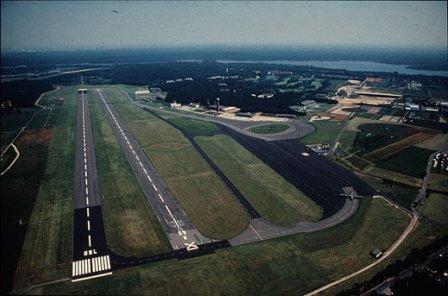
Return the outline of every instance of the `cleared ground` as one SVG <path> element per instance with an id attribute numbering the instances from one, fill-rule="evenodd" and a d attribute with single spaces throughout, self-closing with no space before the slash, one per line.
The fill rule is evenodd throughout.
<path id="1" fill-rule="evenodd" d="M 300 221 L 317 221 L 321 216 L 321 209 L 310 199 L 280 176 L 268 166 L 249 152 L 237 142 L 230 137 L 225 135 L 217 135 L 210 137 L 199 136 L 194 139 L 207 154 L 220 168 L 229 179 L 257 210 L 262 216 L 277 224 L 292 225 Z"/>
<path id="2" fill-rule="evenodd" d="M 343 126 L 343 122 L 335 121 L 313 121 L 311 124 L 315 126 L 316 130 L 310 134 L 300 139 L 302 143 L 307 144 L 305 145 L 312 144 L 324 144 L 333 145 L 336 138 Z"/>
<path id="3" fill-rule="evenodd" d="M 113 102 L 129 128 L 138 140 L 140 145 L 166 182 L 183 209 L 201 233 L 207 237 L 220 239 L 227 238 L 237 235 L 247 227 L 249 220 L 249 216 L 230 191 L 188 141 L 178 130 L 147 112 L 127 102 L 119 92 L 105 91 L 109 99 Z"/>
<path id="4" fill-rule="evenodd" d="M 446 193 L 448 193 L 448 174 L 432 173 L 430 175 L 429 181 L 428 188 L 433 190 L 442 191 Z"/>
<path id="5" fill-rule="evenodd" d="M 92 127 L 94 138 L 94 142 L 101 192 L 103 197 L 102 206 L 106 232 L 109 247 L 118 254 L 125 256 L 147 256 L 170 251 L 171 247 L 162 230 L 152 208 L 147 201 L 112 131 L 99 104 L 98 92 L 91 91 L 88 96 L 92 121 Z"/>
<path id="6" fill-rule="evenodd" d="M 236 295 L 261 295 L 302 294 L 369 263 L 374 260 L 369 254 L 372 248 L 385 248 L 393 242 L 408 222 L 408 218 L 395 208 L 390 207 L 381 200 L 366 201 L 362 203 L 359 211 L 349 221 L 322 232 L 298 235 L 217 251 L 215 254 L 182 261 L 172 260 L 115 272 L 113 276 L 79 283 L 62 283 L 38 288 L 33 292 L 53 294 L 62 291 L 66 293 L 114 294 L 189 295 L 199 294 L 208 295 Z"/>
<path id="7" fill-rule="evenodd" d="M 71 87 L 62 89 L 47 95 L 54 98 L 62 95 L 66 98 L 65 102 L 59 109 L 54 120 L 53 135 L 49 145 L 46 166 L 33 210 L 29 222 L 15 278 L 14 287 L 23 287 L 30 284 L 65 277 L 71 273 L 72 247 L 72 235 L 73 211 L 72 198 L 74 167 L 75 114 L 76 88 Z"/>
<path id="8" fill-rule="evenodd" d="M 448 226 L 448 195 L 444 194 L 435 193 L 431 193 L 426 199 L 424 205 L 420 209 L 423 214 L 430 219 L 439 223 L 445 226 Z"/>
<path id="9" fill-rule="evenodd" d="M 263 134 L 273 134 L 277 133 L 282 132 L 288 129 L 291 126 L 284 124 L 268 124 L 264 125 L 261 125 L 250 128 L 249 131 L 254 133 Z"/>

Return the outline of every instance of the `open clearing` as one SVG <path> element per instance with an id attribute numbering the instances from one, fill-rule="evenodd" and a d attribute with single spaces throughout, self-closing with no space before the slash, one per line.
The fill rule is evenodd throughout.
<path id="1" fill-rule="evenodd" d="M 99 99 L 96 91 L 91 91 L 88 95 L 89 99 L 95 150 L 101 191 L 103 197 L 102 206 L 106 232 L 109 247 L 118 254 L 125 256 L 146 256 L 163 253 L 172 250 L 161 228 L 152 208 L 147 201 L 134 174 L 111 129 L 99 104 Z"/>
<path id="2" fill-rule="evenodd" d="M 444 194 L 436 193 L 430 193 L 422 207 L 420 209 L 423 214 L 430 219 L 445 226 L 448 226 L 448 195 Z"/>
<path id="3" fill-rule="evenodd" d="M 249 129 L 249 131 L 254 133 L 261 134 L 273 134 L 282 132 L 288 129 L 291 126 L 284 124 L 279 124 L 273 123 L 275 124 L 268 124 L 256 126 Z"/>
<path id="4" fill-rule="evenodd" d="M 354 148 L 358 153 L 365 154 L 383 147 L 393 143 L 411 135 L 417 132 L 416 130 L 410 127 L 402 125 L 379 123 L 374 124 L 363 124 L 356 127 L 361 131 L 357 133 L 354 143 Z"/>
<path id="5" fill-rule="evenodd" d="M 197 294 L 210 295 L 222 294 L 226 295 L 295 294 L 302 294 L 374 261 L 369 254 L 372 248 L 387 248 L 404 229 L 409 219 L 397 209 L 388 205 L 383 200 L 375 199 L 362 201 L 359 211 L 351 218 L 342 224 L 321 232 L 290 236 L 264 242 L 219 250 L 214 254 L 183 261 L 169 260 L 115 272 L 112 276 L 78 283 L 61 283 L 40 287 L 32 292 L 50 294 L 60 291 L 67 293 L 114 294 L 136 294 L 169 295 L 179 293 L 191 295 Z"/>
<path id="6" fill-rule="evenodd" d="M 321 209 L 310 199 L 280 176 L 268 166 L 261 161 L 230 137 L 225 135 L 216 135 L 211 137 L 196 137 L 195 140 L 207 154 L 220 168 L 229 179 L 257 210 L 262 216 L 277 224 L 288 225 L 293 225 L 300 221 L 317 221 L 321 216 Z"/>
<path id="7" fill-rule="evenodd" d="M 421 178 L 424 176 L 429 157 L 434 151 L 412 146 L 395 154 L 390 157 L 380 161 L 377 164 L 378 167 L 414 177 Z"/>
<path id="8" fill-rule="evenodd" d="M 249 217 L 245 210 L 222 181 L 197 152 L 190 142 L 184 137 L 180 131 L 145 111 L 127 102 L 121 93 L 110 91 L 105 91 L 109 99 L 114 103 L 117 110 L 121 115 L 129 128 L 134 134 L 140 145 L 165 181 L 183 209 L 200 232 L 207 237 L 221 239 L 232 237 L 243 231 L 248 225 Z"/>
<path id="9" fill-rule="evenodd" d="M 172 117 L 167 120 L 170 122 L 184 130 L 188 133 L 193 134 L 210 134 L 219 131 L 218 127 L 213 123 L 205 121 L 191 119 L 179 117 Z"/>
<path id="10" fill-rule="evenodd" d="M 315 126 L 316 130 L 310 134 L 300 139 L 301 142 L 307 145 L 312 144 L 324 144 L 333 145 L 336 138 L 343 126 L 343 122 L 338 121 L 334 121 L 328 120 L 330 121 L 313 121 L 311 124 Z"/>

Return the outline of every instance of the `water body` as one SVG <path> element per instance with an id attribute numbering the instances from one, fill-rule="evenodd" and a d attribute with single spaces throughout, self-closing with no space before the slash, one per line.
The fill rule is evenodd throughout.
<path id="1" fill-rule="evenodd" d="M 292 61 L 278 60 L 260 61 L 240 60 L 242 61 L 234 60 L 218 60 L 218 62 L 225 63 L 263 63 L 287 65 L 309 66 L 332 69 L 342 69 L 350 71 L 380 72 L 386 72 L 390 73 L 395 72 L 402 74 L 413 75 L 447 76 L 448 76 L 448 71 L 440 71 L 420 70 L 410 69 L 408 65 L 403 65 L 389 64 L 366 61 L 352 61 L 348 60 L 338 61 Z"/>

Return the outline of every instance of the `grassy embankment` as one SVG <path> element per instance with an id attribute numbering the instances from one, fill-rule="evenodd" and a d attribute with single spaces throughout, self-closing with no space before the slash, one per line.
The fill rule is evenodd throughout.
<path id="1" fill-rule="evenodd" d="M 273 123 L 271 124 L 266 124 L 253 127 L 249 129 L 250 132 L 260 134 L 273 134 L 282 132 L 288 129 L 290 126 L 286 124 Z"/>
<path id="2" fill-rule="evenodd" d="M 248 215 L 230 191 L 203 159 L 196 151 L 190 142 L 182 135 L 180 131 L 145 111 L 127 102 L 120 93 L 112 91 L 106 91 L 108 98 L 115 103 L 116 108 L 123 118 L 130 129 L 138 140 L 141 146 L 165 181 L 185 212 L 201 233 L 208 237 L 220 239 L 231 237 L 238 234 L 247 227 L 249 220 Z"/>
<path id="3" fill-rule="evenodd" d="M 305 145 L 314 144 L 324 144 L 333 145 L 336 138 L 343 126 L 343 122 L 336 121 L 332 121 L 328 120 L 329 121 L 314 121 L 310 123 L 317 129 L 309 135 L 307 135 L 299 140 Z"/>
<path id="4" fill-rule="evenodd" d="M 368 253 L 374 248 L 387 248 L 403 231 L 409 220 L 400 210 L 390 206 L 380 199 L 362 201 L 360 208 L 354 216 L 342 224 L 320 232 L 290 236 L 268 241 L 220 250 L 214 254 L 183 261 L 170 260 L 115 272 L 113 276 L 85 282 L 67 284 L 61 283 L 39 288 L 33 292 L 42 293 L 139 294 L 164 295 L 179 293 L 187 295 L 200 294 L 214 295 L 221 294 L 267 295 L 280 294 L 302 294 L 369 264 L 374 261 Z M 184 280 L 187 273 L 189 280 Z"/>
<path id="5" fill-rule="evenodd" d="M 216 135 L 211 137 L 200 136 L 195 138 L 195 140 L 213 161 L 223 172 L 227 177 L 260 213 L 264 217 L 277 224 L 288 225 L 293 225 L 300 221 L 316 221 L 320 219 L 321 215 L 321 210 L 315 203 L 280 176 L 268 166 L 261 161 L 230 137 L 225 135 Z"/>
<path id="6" fill-rule="evenodd" d="M 52 136 L 48 149 L 48 155 L 32 213 L 29 220 L 24 242 L 15 276 L 15 281 L 14 285 L 17 289 L 22 288 L 34 283 L 52 280 L 67 276 L 71 273 L 72 241 L 72 220 L 73 214 L 72 207 L 72 198 L 74 167 L 75 125 L 76 88 L 68 87 L 46 95 L 41 99 L 41 104 L 53 104 L 60 96 L 65 98 L 64 104 L 58 107 L 52 120 Z M 27 185 L 23 185 L 25 190 L 30 190 Z M 24 159 L 29 156 L 20 156 Z M 24 150 L 21 154 L 28 153 Z M 26 175 L 31 172 L 27 170 Z M 37 183 L 32 186 L 39 186 Z"/>
<path id="7" fill-rule="evenodd" d="M 101 191 L 103 197 L 102 206 L 107 238 L 109 247 L 117 253 L 124 256 L 147 256 L 169 251 L 171 248 L 150 205 L 146 199 L 134 174 L 111 129 L 100 106 L 98 93 L 92 90 L 89 94 L 90 108 L 95 150 Z"/>

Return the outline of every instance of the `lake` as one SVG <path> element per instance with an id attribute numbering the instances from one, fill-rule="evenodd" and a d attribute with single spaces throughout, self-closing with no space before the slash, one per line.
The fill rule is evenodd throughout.
<path id="1" fill-rule="evenodd" d="M 346 60 L 340 61 L 296 61 L 274 60 L 267 61 L 229 60 L 218 60 L 218 62 L 225 63 L 262 63 L 277 64 L 288 65 L 309 66 L 332 69 L 342 69 L 350 71 L 382 72 L 396 72 L 401 74 L 416 75 L 427 75 L 448 76 L 448 71 L 439 71 L 421 70 L 409 69 L 407 65 L 399 65 L 365 61 L 350 61 Z"/>

